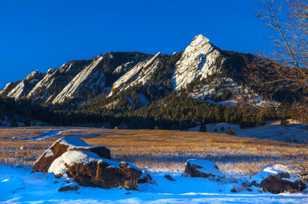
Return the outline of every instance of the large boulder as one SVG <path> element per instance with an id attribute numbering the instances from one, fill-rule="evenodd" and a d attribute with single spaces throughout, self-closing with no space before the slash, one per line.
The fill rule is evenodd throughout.
<path id="1" fill-rule="evenodd" d="M 266 179 L 261 182 L 261 186 L 264 192 L 270 192 L 275 194 L 287 192 L 290 193 L 295 193 L 303 191 L 306 187 L 306 186 L 301 180 L 297 180 L 293 181 L 288 178 L 281 177 L 280 175 L 276 175 L 276 176 L 273 175 L 266 178 Z"/>
<path id="2" fill-rule="evenodd" d="M 303 191 L 306 187 L 306 185 L 301 174 L 302 174 L 303 169 L 297 167 L 284 165 L 280 164 L 274 164 L 276 165 L 269 166 L 265 168 L 265 169 L 254 176 L 252 178 L 252 184 L 256 186 L 261 188 L 265 192 L 270 192 L 276 194 L 288 192 L 289 193 L 294 193 Z"/>
<path id="3" fill-rule="evenodd" d="M 65 137 L 60 139 L 55 142 L 34 162 L 33 169 L 33 171 L 46 172 L 47 172 L 52 162 L 59 157 L 64 153 L 69 150 L 81 150 L 85 151 L 92 152 L 103 158 L 111 159 L 111 153 L 109 149 L 103 146 L 92 146 L 88 144 L 76 136 L 67 136 Z"/>
<path id="4" fill-rule="evenodd" d="M 202 177 L 212 179 L 220 179 L 224 177 L 224 174 L 222 173 L 214 162 L 207 160 L 191 159 L 187 161 L 185 167 L 185 174 L 190 176 L 193 177 Z"/>
<path id="5" fill-rule="evenodd" d="M 86 186 L 93 186 L 106 188 L 117 187 L 123 187 L 129 189 L 136 189 L 138 184 L 138 180 L 142 177 L 142 171 L 134 165 L 130 163 L 124 162 L 118 162 L 103 158 L 92 152 L 87 151 L 75 150 L 69 150 L 63 154 L 52 162 L 51 166 L 49 167 L 48 172 L 56 175 L 57 176 L 67 176 L 73 179 L 80 184 Z"/>

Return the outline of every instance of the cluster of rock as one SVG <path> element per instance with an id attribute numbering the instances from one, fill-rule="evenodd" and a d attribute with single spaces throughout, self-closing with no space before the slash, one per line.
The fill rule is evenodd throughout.
<path id="1" fill-rule="evenodd" d="M 265 169 L 254 176 L 253 175 L 251 184 L 262 188 L 264 192 L 269 192 L 277 194 L 286 192 L 291 193 L 295 193 L 303 191 L 306 187 L 307 179 L 305 175 L 305 171 L 303 169 L 296 167 L 279 164 L 274 164 L 276 165 L 269 166 L 265 168 Z"/>
<path id="2" fill-rule="evenodd" d="M 150 177 L 144 174 L 142 170 L 136 167 L 134 164 L 126 162 L 119 162 L 111 159 L 111 154 L 109 149 L 103 146 L 92 146 L 86 143 L 78 137 L 74 136 L 68 136 L 58 140 L 47 149 L 36 161 L 33 166 L 33 171 L 53 173 L 56 177 L 69 177 L 81 185 L 88 186 L 93 186 L 106 188 L 117 187 L 123 187 L 129 189 L 136 189 L 139 183 L 147 182 L 150 181 Z"/>
<path id="3" fill-rule="evenodd" d="M 67 177 L 71 178 L 80 185 L 100 187 L 104 188 L 121 187 L 128 189 L 137 189 L 139 183 L 152 183 L 151 175 L 146 174 L 132 163 L 122 161 L 120 162 L 111 159 L 111 153 L 109 149 L 103 146 L 92 146 L 75 136 L 67 136 L 58 140 L 49 147 L 37 160 L 33 166 L 33 171 L 53 173 L 56 177 Z M 278 164 L 267 167 L 262 171 L 253 176 L 247 181 L 241 183 L 237 181 L 235 186 L 231 189 L 232 192 L 251 191 L 255 188 L 260 189 L 264 192 L 268 192 L 276 194 L 285 192 L 292 193 L 301 192 L 306 188 L 306 184 L 308 180 L 308 176 L 304 174 L 302 169 L 284 165 Z M 218 167 L 214 162 L 207 160 L 195 159 L 191 159 L 186 162 L 184 174 L 191 177 L 200 177 L 219 182 L 224 182 L 229 181 L 227 177 Z M 60 190 L 65 191 L 71 189 L 78 189 L 78 186 L 69 186 Z M 166 179 L 173 182 L 175 181 L 171 175 L 165 175 Z"/>
<path id="4" fill-rule="evenodd" d="M 269 192 L 274 194 L 285 193 L 296 193 L 304 191 L 307 187 L 308 177 L 304 170 L 297 167 L 278 164 L 267 167 L 260 172 L 255 175 L 248 181 L 243 182 L 238 186 L 236 186 L 230 191 L 235 192 L 243 191 L 245 190 L 250 191 L 254 188 L 262 189 L 263 192 Z M 226 178 L 222 172 L 219 169 L 216 164 L 211 161 L 207 160 L 199 160 L 193 159 L 186 162 L 185 170 L 185 174 L 192 177 L 203 177 L 209 179 L 222 180 Z"/>

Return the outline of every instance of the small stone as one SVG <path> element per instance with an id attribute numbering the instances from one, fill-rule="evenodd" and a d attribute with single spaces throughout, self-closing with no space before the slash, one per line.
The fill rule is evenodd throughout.
<path id="1" fill-rule="evenodd" d="M 167 175 L 164 176 L 164 178 L 170 181 L 175 181 L 175 180 L 172 176 L 167 174 Z"/>
<path id="2" fill-rule="evenodd" d="M 80 189 L 80 187 L 76 185 L 72 185 L 74 186 L 64 186 L 59 188 L 58 191 L 61 192 L 72 191 L 76 191 Z"/>

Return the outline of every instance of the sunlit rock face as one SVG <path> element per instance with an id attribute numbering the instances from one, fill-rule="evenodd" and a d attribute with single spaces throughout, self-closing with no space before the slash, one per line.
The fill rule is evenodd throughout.
<path id="1" fill-rule="evenodd" d="M 173 78 L 173 83 L 176 90 L 179 90 L 185 88 L 192 82 L 196 79 L 202 79 L 219 72 L 220 68 L 221 54 L 219 50 L 215 46 L 211 44 L 207 38 L 202 35 L 197 35 L 190 44 L 184 51 L 181 58 L 177 63 L 175 72 Z"/>
<path id="2" fill-rule="evenodd" d="M 159 52 L 155 54 L 148 54 L 137 52 L 108 52 L 88 60 L 77 60 L 71 61 L 58 68 L 48 70 L 46 74 L 32 72 L 26 79 L 9 84 L 0 92 L 0 96 L 6 96 L 17 100 L 25 98 L 46 105 L 61 105 L 65 108 L 70 105 L 95 106 L 99 109 L 127 109 L 136 109 L 150 105 L 154 102 L 172 94 L 182 94 L 193 99 L 213 104 L 225 106 L 235 106 L 244 101 L 254 105 L 278 105 L 274 102 L 288 101 L 286 102 L 307 98 L 307 92 L 301 87 L 301 83 L 291 84 L 284 80 L 287 76 L 296 80 L 296 72 L 282 66 L 271 60 L 254 55 L 229 51 L 218 48 L 206 37 L 202 35 L 196 35 L 183 52 L 171 54 L 164 54 Z M 281 75 L 282 68 L 285 76 Z"/>
<path id="3" fill-rule="evenodd" d="M 89 61 L 83 60 L 79 60 L 81 61 L 74 61 L 67 63 L 63 65 L 58 69 L 49 69 L 48 72 L 42 80 L 38 82 L 35 86 L 29 93 L 27 96 L 27 98 L 37 102 L 48 103 L 50 103 L 63 89 L 83 68 L 89 64 Z"/>
<path id="4" fill-rule="evenodd" d="M 64 88 L 55 98 L 52 102 L 54 104 L 63 103 L 67 100 L 70 100 L 75 98 L 84 96 L 88 94 L 99 94 L 103 89 L 105 85 L 105 78 L 104 73 L 100 70 L 98 69 L 101 62 L 102 62 L 103 58 L 102 55 L 91 62 L 92 63 L 85 68 L 72 79 Z"/>
<path id="5" fill-rule="evenodd" d="M 78 73 L 63 89 L 52 101 L 53 104 L 60 104 L 71 100 L 75 100 L 79 101 L 83 100 L 100 95 L 105 95 L 109 92 L 113 82 L 122 75 L 124 71 L 128 71 L 137 63 L 141 60 L 145 58 L 146 54 L 136 53 L 107 53 L 103 55 L 96 58 L 87 66 Z"/>
<path id="6" fill-rule="evenodd" d="M 18 85 L 19 81 L 15 82 L 10 82 L 6 84 L 4 88 L 0 91 L 0 96 L 7 96 L 10 92 L 10 91 L 16 87 Z"/>
<path id="7" fill-rule="evenodd" d="M 32 89 L 44 76 L 44 74 L 37 71 L 33 71 L 23 80 L 18 83 L 7 95 L 9 97 L 13 98 L 17 100 L 22 98 L 26 96 Z"/>
<path id="8" fill-rule="evenodd" d="M 157 53 L 157 54 L 139 63 L 121 77 L 116 81 L 114 83 L 112 87 L 112 91 L 110 92 L 109 96 L 111 96 L 116 92 L 118 93 L 131 87 L 138 85 L 143 85 L 147 83 L 151 78 L 153 73 L 156 71 L 160 64 L 160 60 L 159 57 L 160 53 Z"/>

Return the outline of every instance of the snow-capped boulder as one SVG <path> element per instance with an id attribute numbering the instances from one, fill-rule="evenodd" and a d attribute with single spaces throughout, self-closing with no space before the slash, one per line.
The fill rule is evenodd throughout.
<path id="1" fill-rule="evenodd" d="M 289 178 L 282 177 L 279 175 L 273 175 L 266 178 L 266 179 L 261 182 L 261 186 L 264 192 L 270 192 L 275 194 L 287 192 L 288 193 L 295 193 L 303 191 L 306 187 L 306 184 L 301 181 L 302 180 L 297 180 L 293 181 L 288 179 Z"/>
<path id="2" fill-rule="evenodd" d="M 69 150 L 53 161 L 51 165 L 48 170 L 49 173 L 53 173 L 57 176 L 67 176 L 73 179 L 81 185 L 90 186 L 94 186 L 106 188 L 118 187 L 120 186 L 129 189 L 136 189 L 138 184 L 138 180 L 142 174 L 142 171 L 138 169 L 135 165 L 125 162 L 117 162 L 99 157 L 97 154 L 90 152 L 86 151 L 74 150 Z"/>
<path id="3" fill-rule="evenodd" d="M 202 177 L 212 179 L 220 179 L 224 177 L 224 174 L 222 173 L 214 162 L 207 160 L 195 159 L 191 159 L 187 161 L 186 160 L 185 169 L 185 174 L 192 177 Z"/>
<path id="4" fill-rule="evenodd" d="M 279 164 L 274 164 L 276 165 L 266 167 L 264 170 L 252 177 L 252 184 L 257 185 L 255 186 L 261 187 L 264 192 L 269 192 L 277 194 L 286 192 L 291 193 L 299 192 L 303 191 L 306 187 L 306 185 L 301 175 L 303 170 L 303 169 L 295 167 Z"/>
<path id="5" fill-rule="evenodd" d="M 94 153 L 98 155 L 103 158 L 111 158 L 111 154 L 109 149 L 103 146 L 92 146 L 86 143 L 78 137 L 74 136 L 67 136 L 65 137 L 60 139 L 55 142 L 38 158 L 35 162 L 33 166 L 33 171 L 46 172 L 47 172 L 52 162 L 64 153 L 69 150 L 81 150 Z"/>

